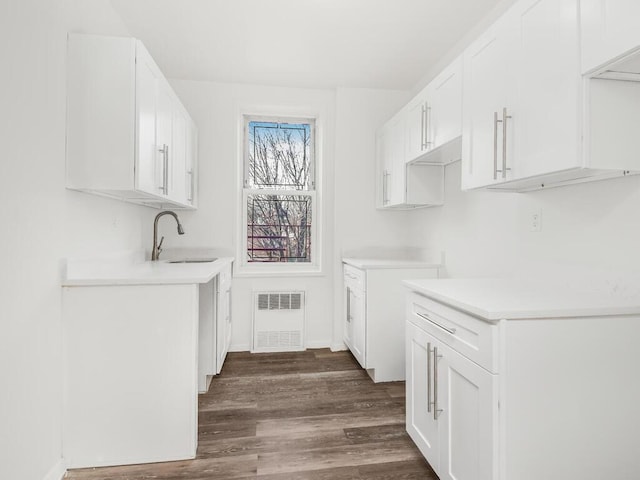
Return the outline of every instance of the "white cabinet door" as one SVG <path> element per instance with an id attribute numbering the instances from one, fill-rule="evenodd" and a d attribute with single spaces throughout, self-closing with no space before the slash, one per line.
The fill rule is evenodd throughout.
<path id="1" fill-rule="evenodd" d="M 462 189 L 469 189 L 485 186 L 510 178 L 509 171 L 503 171 L 503 160 L 511 154 L 512 142 L 509 133 L 513 131 L 507 117 L 513 96 L 511 92 L 513 85 L 510 75 L 509 65 L 510 59 L 510 38 L 509 23 L 503 17 L 497 22 L 463 53 L 463 71 L 464 77 L 463 90 Z M 507 151 L 502 147 L 507 143 Z"/>
<path id="2" fill-rule="evenodd" d="M 352 329 L 351 350 L 354 356 L 363 368 L 367 368 L 366 359 L 366 325 L 365 294 L 363 290 L 351 288 L 350 291 L 350 308 Z"/>
<path id="3" fill-rule="evenodd" d="M 407 105 L 405 118 L 406 162 L 410 162 L 447 143 L 461 135 L 462 113 L 462 58 L 458 58 L 447 67 L 436 77 Z"/>
<path id="4" fill-rule="evenodd" d="M 173 151 L 173 134 L 172 130 L 174 106 L 174 100 L 170 92 L 161 84 L 158 91 L 156 122 L 156 141 L 158 154 L 156 164 L 156 181 L 161 187 L 160 193 L 165 196 L 170 197 L 172 193 L 171 188 L 172 179 L 171 178 Z"/>
<path id="5" fill-rule="evenodd" d="M 367 320 L 366 315 L 366 292 L 364 271 L 358 270 L 346 265 L 344 267 L 344 293 L 345 297 L 344 310 L 344 342 L 349 348 L 356 359 L 363 368 L 367 368 L 366 359 L 366 324 Z"/>
<path id="6" fill-rule="evenodd" d="M 440 147 L 461 135 L 462 111 L 462 59 L 460 56 L 438 75 L 429 85 L 429 97 L 426 114 L 426 143 L 434 148 Z"/>
<path id="7" fill-rule="evenodd" d="M 640 28 L 638 28 L 638 20 L 640 16 L 640 3 L 636 0 L 580 0 L 582 44 L 582 72 L 586 73 L 594 70 L 613 59 L 627 52 L 640 46 Z"/>
<path id="8" fill-rule="evenodd" d="M 188 204 L 187 165 L 187 149 L 189 132 L 188 127 L 190 120 L 185 110 L 175 101 L 172 118 L 172 132 L 171 171 L 169 189 L 171 198 L 182 203 Z"/>
<path id="9" fill-rule="evenodd" d="M 439 344 L 434 355 L 436 361 L 437 381 L 434 385 L 434 402 L 439 414 L 440 462 L 437 472 L 440 480 L 495 480 L 497 472 L 496 458 L 498 429 L 497 420 L 497 377 L 444 344 Z"/>
<path id="10" fill-rule="evenodd" d="M 384 143 L 385 147 L 384 153 L 384 159 L 385 169 L 387 173 L 387 206 L 395 206 L 405 203 L 405 178 L 404 131 L 405 125 L 403 111 L 390 121 L 386 130 Z"/>
<path id="11" fill-rule="evenodd" d="M 438 343 L 436 339 L 408 321 L 406 327 L 406 430 L 425 458 L 436 472 L 439 470 L 440 446 L 438 435 L 438 422 L 434 417 L 432 401 L 433 397 L 433 349 Z"/>
<path id="12" fill-rule="evenodd" d="M 520 0 L 509 13 L 509 22 L 518 27 L 516 41 L 517 53 L 511 63 L 514 67 L 513 77 L 517 87 L 516 98 L 508 112 L 510 116 L 507 127 L 515 131 L 514 149 L 509 152 L 508 165 L 512 167 L 511 178 L 519 179 L 580 166 L 582 160 L 580 156 L 580 128 L 581 80 L 579 68 L 579 33 L 578 0 Z"/>
<path id="13" fill-rule="evenodd" d="M 136 113 L 137 135 L 135 181 L 137 189 L 154 195 L 161 194 L 162 184 L 158 181 L 157 164 L 159 154 L 156 139 L 156 128 L 157 106 L 159 83 L 159 74 L 153 61 L 144 48 L 138 43 L 136 50 L 136 82 L 135 86 L 136 98 Z"/>
<path id="14" fill-rule="evenodd" d="M 409 162 L 423 155 L 430 147 L 427 136 L 427 110 L 429 107 L 428 101 L 429 93 L 429 87 L 426 87 L 406 106 L 406 122 L 405 126 L 406 146 L 406 161 Z"/>
<path id="15" fill-rule="evenodd" d="M 218 305 L 216 329 L 216 365 L 217 363 L 216 374 L 220 373 L 229 348 L 231 336 L 231 267 L 230 265 L 218 275 Z"/>
<path id="16" fill-rule="evenodd" d="M 197 129 L 193 121 L 190 118 L 187 124 L 186 160 L 186 202 L 195 208 L 197 195 L 196 192 L 197 187 L 196 183 L 197 175 L 197 146 L 198 144 Z"/>

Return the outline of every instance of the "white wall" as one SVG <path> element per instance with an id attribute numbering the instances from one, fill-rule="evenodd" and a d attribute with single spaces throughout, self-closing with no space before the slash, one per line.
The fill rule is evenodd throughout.
<path id="1" fill-rule="evenodd" d="M 420 244 L 429 248 L 442 249 L 446 252 L 446 274 L 454 277 L 504 275 L 549 275 L 553 271 L 556 275 L 587 276 L 617 280 L 632 276 L 640 270 L 640 214 L 640 175 L 526 193 L 503 193 L 478 191 L 460 192 L 460 163 L 446 167 L 446 198 L 444 207 L 412 213 L 412 238 L 419 239 Z M 542 212 L 542 230 L 536 233 L 529 228 L 532 212 Z"/>
<path id="2" fill-rule="evenodd" d="M 38 480 L 55 478 L 61 471 L 61 299 L 60 278 L 61 259 L 69 256 L 142 247 L 143 222 L 154 212 L 149 210 L 66 190 L 64 186 L 65 144 L 65 55 L 67 30 L 126 35 L 126 30 L 107 0 L 9 0 L 0 3 L 0 57 L 2 64 L 0 99 L 3 114 L 0 121 L 1 151 L 0 191 L 2 196 L 0 252 L 0 475 L 2 479 Z"/>
<path id="3" fill-rule="evenodd" d="M 172 231 L 167 234 L 165 245 L 216 247 L 236 256 L 239 237 L 241 162 L 239 151 L 240 133 L 239 129 L 241 112 L 259 112 L 311 114 L 318 115 L 321 126 L 322 169 L 320 186 L 322 194 L 322 271 L 321 275 L 297 277 L 285 276 L 264 278 L 248 277 L 234 277 L 232 305 L 233 317 L 232 350 L 249 350 L 251 342 L 252 298 L 253 291 L 268 290 L 306 290 L 306 344 L 310 347 L 328 346 L 332 335 L 331 309 L 333 290 L 333 225 L 331 218 L 333 206 L 335 91 L 323 90 L 265 87 L 248 85 L 172 80 L 171 84 L 191 114 L 198 127 L 199 135 L 199 207 L 197 211 L 180 213 L 187 234 L 179 238 Z"/>
<path id="4" fill-rule="evenodd" d="M 323 275 L 313 277 L 235 278 L 233 298 L 234 327 L 232 341 L 232 349 L 249 349 L 251 337 L 252 292 L 256 290 L 301 289 L 307 291 L 307 346 L 342 348 L 341 327 L 333 323 L 339 317 L 342 301 L 340 257 L 345 253 L 368 247 L 396 248 L 403 243 L 409 228 L 406 214 L 375 211 L 375 130 L 407 100 L 407 92 L 360 89 L 312 90 L 172 80 L 172 85 L 199 127 L 199 165 L 200 187 L 198 211 L 180 213 L 187 233 L 181 238 L 172 231 L 167 232 L 166 245 L 218 247 L 235 255 L 238 238 L 238 187 L 239 183 L 238 118 L 241 106 L 260 106 L 263 110 L 304 109 L 321 112 L 325 122 L 322 184 L 323 206 Z"/>
<path id="5" fill-rule="evenodd" d="M 334 222 L 335 226 L 334 289 L 334 329 L 332 347 L 337 349 L 342 347 L 342 323 L 343 283 L 341 261 L 342 256 L 361 255 L 370 252 L 374 254 L 389 253 L 405 246 L 410 226 L 408 212 L 376 210 L 376 186 L 375 131 L 389 118 L 402 107 L 409 97 L 407 91 L 339 88 L 336 93 L 336 148 L 335 209 Z"/>

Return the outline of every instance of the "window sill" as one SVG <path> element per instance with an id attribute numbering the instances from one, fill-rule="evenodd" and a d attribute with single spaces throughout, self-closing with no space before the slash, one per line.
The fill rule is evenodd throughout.
<path id="1" fill-rule="evenodd" d="M 267 265 L 263 264 L 259 267 L 250 266 L 245 264 L 243 265 L 239 265 L 234 271 L 234 277 L 256 278 L 277 277 L 312 277 L 323 276 L 324 274 L 320 266 L 314 265 L 307 265 L 296 268 L 295 266 L 289 265 L 277 267 L 274 265 Z"/>

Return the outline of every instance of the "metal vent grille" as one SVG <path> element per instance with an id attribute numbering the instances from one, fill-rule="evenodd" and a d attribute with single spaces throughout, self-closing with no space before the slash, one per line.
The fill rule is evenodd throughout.
<path id="1" fill-rule="evenodd" d="M 253 328 L 253 342 L 252 351 L 257 352 L 293 351 L 304 350 L 304 292 L 256 292 Z"/>
<path id="2" fill-rule="evenodd" d="M 258 310 L 299 310 L 302 306 L 302 293 L 298 292 L 291 293 L 262 293 L 258 294 Z"/>

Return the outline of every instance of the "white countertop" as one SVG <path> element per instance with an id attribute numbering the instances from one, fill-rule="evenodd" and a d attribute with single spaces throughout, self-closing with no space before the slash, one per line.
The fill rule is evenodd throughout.
<path id="1" fill-rule="evenodd" d="M 364 258 L 343 258 L 342 262 L 360 269 L 409 269 L 414 268 L 418 269 L 423 268 L 438 268 L 443 267 L 441 263 L 418 260 L 396 259 Z"/>
<path id="2" fill-rule="evenodd" d="M 212 262 L 200 263 L 170 263 L 166 260 L 152 261 L 114 262 L 82 261 L 68 261 L 66 272 L 62 281 L 62 286 L 130 285 L 191 284 L 207 283 L 219 273 L 224 267 L 233 262 L 233 257 L 221 257 Z"/>
<path id="3" fill-rule="evenodd" d="M 408 280 L 403 282 L 406 287 L 427 297 L 487 320 L 572 317 L 621 315 L 640 315 L 640 295 L 636 292 L 617 292 L 602 290 L 596 291 L 579 287 L 568 282 L 515 279 L 440 279 Z"/>

